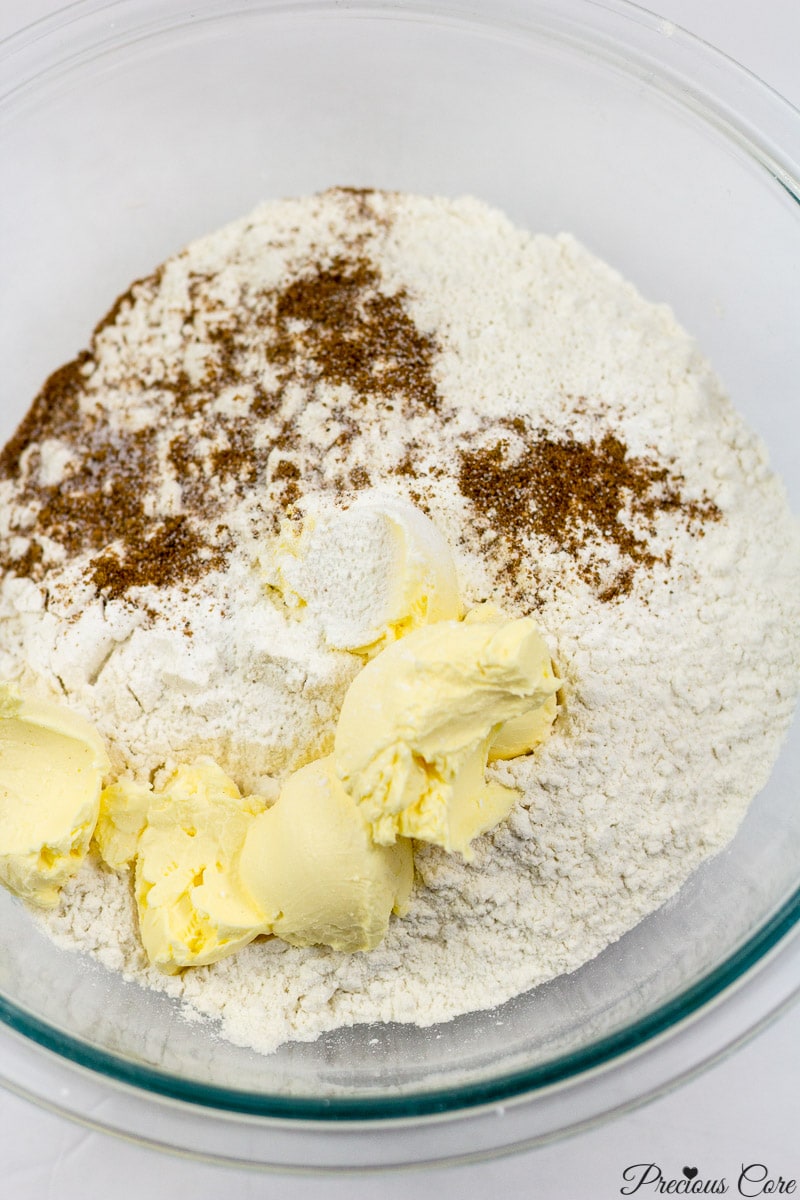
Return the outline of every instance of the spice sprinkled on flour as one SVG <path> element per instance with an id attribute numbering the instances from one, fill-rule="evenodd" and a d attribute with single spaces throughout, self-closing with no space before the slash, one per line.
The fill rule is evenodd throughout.
<path id="1" fill-rule="evenodd" d="M 308 943 L 320 930 L 301 913 L 290 931 L 297 945 L 258 933 L 233 956 L 167 978 L 149 965 L 139 944 L 129 869 L 90 852 L 44 923 L 49 935 L 219 1021 L 224 1037 L 261 1050 L 365 1021 L 435 1022 L 491 1006 L 584 964 L 675 894 L 698 865 L 728 844 L 771 768 L 792 715 L 800 676 L 800 533 L 760 442 L 736 413 L 708 364 L 665 306 L 653 304 L 569 236 L 529 235 L 480 202 L 336 188 L 321 195 L 272 203 L 189 246 L 125 292 L 97 328 L 88 348 L 50 378 L 0 460 L 0 678 L 36 702 L 56 700 L 98 729 L 123 792 L 123 833 L 151 793 L 165 799 L 180 767 L 213 758 L 231 796 L 258 797 L 258 827 L 295 841 L 291 819 L 270 815 L 291 778 L 335 798 L 344 772 L 369 808 L 382 787 L 386 804 L 365 813 L 384 842 L 401 823 L 415 839 L 414 885 L 403 916 L 405 889 L 381 888 L 380 945 L 361 954 Z M 502 735 L 473 719 L 502 670 L 509 695 L 519 687 L 502 638 L 464 657 L 472 620 L 495 620 L 499 611 L 512 629 L 534 618 L 558 673 L 558 690 L 534 713 L 508 709 Z M 430 691 L 425 717 L 409 740 L 408 704 L 418 673 Z M 439 657 L 421 654 L 431 616 L 449 626 Z M 366 695 L 346 721 L 353 744 L 335 746 L 346 696 Z M 368 713 L 377 735 L 366 769 L 358 758 Z M 394 708 L 378 714 L 369 681 L 377 677 Z M 200 869 L 218 862 L 212 837 L 208 857 L 185 875 L 192 896 Z M 431 816 L 428 794 L 447 798 L 446 823 Z M 335 775 L 308 764 L 338 761 Z"/>
<path id="2" fill-rule="evenodd" d="M 293 506 L 306 488 L 319 488 L 320 463 L 283 457 L 298 448 L 298 400 L 325 388 L 342 400 L 331 414 L 330 427 L 341 425 L 336 442 L 347 446 L 364 405 L 396 405 L 408 414 L 436 410 L 439 402 L 432 369 L 437 344 L 407 316 L 405 291 L 385 292 L 378 267 L 348 245 L 325 266 L 309 258 L 296 277 L 282 287 L 256 288 L 240 282 L 234 307 L 222 304 L 214 289 L 220 281 L 208 273 L 189 272 L 181 300 L 179 339 L 174 349 L 155 333 L 146 378 L 137 379 L 130 352 L 138 317 L 157 297 L 164 278 L 161 270 L 133 284 L 95 328 L 91 349 L 52 375 L 0 460 L 0 478 L 17 481 L 27 505 L 14 530 L 26 544 L 0 550 L 0 568 L 40 580 L 51 555 L 90 553 L 87 576 L 108 600 L 123 596 L 131 589 L 193 582 L 210 569 L 223 569 L 230 541 L 224 515 L 245 496 L 268 483 L 279 509 Z M 350 466 L 345 479 L 355 491 L 370 485 L 365 465 Z M 55 482 L 41 460 L 44 451 L 64 464 Z M 363 212 L 363 198 L 350 194 L 349 200 Z"/>
<path id="3" fill-rule="evenodd" d="M 706 496 L 692 502 L 683 498 L 680 477 L 651 457 L 633 457 L 624 443 L 611 432 L 587 441 L 542 430 L 530 430 L 521 418 L 513 420 L 514 447 L 506 437 L 478 450 L 462 450 L 458 483 L 464 496 L 471 501 L 485 526 L 501 533 L 516 561 L 526 552 L 525 538 L 534 533 L 546 538 L 555 549 L 563 550 L 576 561 L 581 577 L 597 591 L 600 600 L 612 600 L 631 591 L 637 569 L 650 569 L 667 559 L 651 550 L 650 538 L 656 535 L 655 519 L 661 514 L 675 514 L 693 532 L 702 533 L 702 523 L 722 517 L 719 508 Z M 614 548 L 620 561 L 610 579 L 597 567 L 605 549 Z"/>
<path id="4" fill-rule="evenodd" d="M 381 275 L 367 258 L 338 256 L 329 267 L 320 268 L 289 285 L 275 300 L 276 339 L 269 345 L 268 357 L 284 371 L 283 384 L 294 378 L 318 379 L 333 387 L 346 387 L 362 404 L 375 399 L 405 403 L 412 412 L 417 407 L 435 409 L 439 402 L 431 369 L 436 347 L 434 339 L 418 330 L 405 311 L 403 291 L 389 296 L 380 291 Z"/>

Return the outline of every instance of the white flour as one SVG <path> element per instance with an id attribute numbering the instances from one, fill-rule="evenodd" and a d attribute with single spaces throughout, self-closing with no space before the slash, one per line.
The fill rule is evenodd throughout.
<path id="1" fill-rule="evenodd" d="M 390 1020 L 428 1024 L 498 1003 L 589 960 L 674 893 L 704 859 L 725 847 L 769 772 L 792 714 L 800 670 L 800 535 L 760 444 L 736 415 L 693 343 L 664 307 L 653 305 L 569 238 L 530 237 L 478 202 L 338 193 L 267 207 L 184 251 L 98 335 L 82 411 L 103 411 L 118 433 L 162 425 L 147 503 L 155 515 L 181 514 L 194 504 L 168 449 L 178 423 L 219 502 L 193 516 L 213 550 L 220 520 L 229 532 L 225 564 L 176 583 L 146 584 L 109 599 L 87 580 L 93 549 L 54 553 L 45 579 L 6 577 L 0 590 L 0 675 L 67 696 L 111 741 L 117 767 L 141 777 L 198 751 L 213 753 L 241 786 L 274 795 L 287 771 L 329 748 L 336 710 L 360 662 L 326 647 L 320 629 L 288 612 L 265 589 L 257 559 L 281 505 L 305 493 L 346 499 L 367 484 L 422 505 L 449 541 L 468 605 L 490 598 L 513 614 L 534 610 L 564 677 L 566 707 L 550 740 L 533 756 L 496 767 L 496 775 L 524 792 L 508 821 L 476 843 L 473 863 L 420 846 L 412 907 L 375 952 L 350 956 L 263 939 L 220 963 L 169 979 L 148 968 L 138 942 L 130 882 L 90 861 L 43 922 L 52 937 L 221 1021 L 225 1038 L 263 1051 L 355 1022 Z M 619 514 L 569 521 L 561 544 L 540 524 L 512 533 L 484 515 L 459 470 L 501 444 L 507 473 L 544 461 L 540 429 L 554 455 L 566 455 L 566 430 L 608 467 L 611 435 L 663 503 L 647 508 L 627 493 L 622 521 L 635 540 L 607 533 Z M 343 349 L 321 336 L 311 346 L 319 371 L 286 367 L 286 337 L 304 338 L 303 313 L 328 302 L 338 287 L 361 332 L 352 385 L 338 376 Z M 312 263 L 327 283 L 310 298 L 282 291 L 226 346 L 213 322 L 308 274 Z M 233 446 L 233 420 L 255 408 L 264 414 L 251 444 L 225 480 L 212 475 L 210 455 Z M 213 397 L 199 416 L 162 387 L 177 363 L 198 389 L 212 367 Z M 56 432 L 40 456 L 40 485 L 63 483 L 75 448 Z M 18 484 L 1 482 L 6 542 L 20 536 Z M 380 295 L 400 297 L 391 312 L 375 309 L 375 284 L 351 265 L 366 260 L 378 270 Z M 382 322 L 390 331 L 388 346 L 369 331 Z M 403 398 L 396 364 L 413 375 Z M 398 326 L 398 304 L 419 338 Z"/>

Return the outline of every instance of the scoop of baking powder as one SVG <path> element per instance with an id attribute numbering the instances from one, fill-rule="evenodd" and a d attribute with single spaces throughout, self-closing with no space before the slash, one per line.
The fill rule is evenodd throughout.
<path id="1" fill-rule="evenodd" d="M 434 524 L 413 505 L 404 500 L 374 491 L 363 493 L 349 509 L 309 507 L 299 530 L 287 522 L 272 548 L 271 561 L 266 564 L 268 583 L 279 591 L 289 607 L 319 622 L 325 639 L 331 647 L 371 656 L 415 628 L 437 621 L 460 617 L 462 610 L 454 562 L 446 541 Z"/>

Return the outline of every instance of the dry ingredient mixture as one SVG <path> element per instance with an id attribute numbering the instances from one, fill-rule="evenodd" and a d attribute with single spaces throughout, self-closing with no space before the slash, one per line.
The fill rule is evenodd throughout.
<path id="1" fill-rule="evenodd" d="M 511 616 L 534 615 L 552 648 L 564 684 L 556 732 L 532 755 L 493 765 L 491 775 L 523 793 L 507 820 L 475 843 L 472 861 L 421 845 L 409 911 L 370 954 L 347 954 L 260 938 L 229 959 L 169 977 L 148 966 L 138 938 L 130 878 L 90 858 L 43 921 L 52 937 L 151 987 L 182 997 L 192 1011 L 220 1019 L 223 1036 L 263 1051 L 357 1021 L 396 1020 L 428 1024 L 496 1004 L 587 961 L 672 895 L 701 861 L 726 846 L 769 771 L 793 712 L 800 671 L 800 534 L 760 444 L 735 413 L 710 369 L 665 307 L 652 304 L 569 237 L 531 237 L 479 202 L 335 188 L 321 196 L 272 204 L 195 243 L 120 297 L 81 355 L 52 375 L 0 460 L 0 677 L 43 699 L 60 699 L 95 724 L 108 746 L 115 774 L 147 783 L 200 754 L 210 754 L 244 789 L 272 799 L 291 770 L 330 752 L 338 710 L 362 660 L 327 644 L 321 624 L 288 608 L 273 586 L 266 551 L 284 518 L 299 520 L 308 504 L 348 505 L 367 488 L 412 502 L 431 518 L 451 546 L 466 607 L 490 600 Z"/>

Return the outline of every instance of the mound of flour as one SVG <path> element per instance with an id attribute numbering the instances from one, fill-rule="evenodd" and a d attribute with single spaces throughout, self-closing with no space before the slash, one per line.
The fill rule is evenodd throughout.
<path id="1" fill-rule="evenodd" d="M 671 896 L 703 860 L 725 847 L 766 778 L 792 715 L 800 672 L 800 533 L 758 440 L 745 428 L 693 343 L 664 306 L 653 305 L 569 237 L 531 237 L 479 202 L 339 190 L 267 206 L 190 246 L 120 298 L 82 355 L 53 376 L 0 463 L 0 676 L 66 702 L 95 723 L 109 743 L 116 771 L 147 780 L 198 753 L 211 753 L 241 786 L 272 797 L 289 771 L 329 749 L 338 705 L 361 660 L 329 648 L 319 624 L 287 609 L 269 586 L 268 548 L 283 519 L 300 519 L 305 505 L 347 505 L 365 487 L 410 500 L 430 516 L 452 547 L 466 604 L 491 600 L 511 613 L 536 615 L 564 678 L 564 706 L 551 739 L 533 755 L 492 768 L 523 795 L 507 821 L 477 842 L 472 863 L 420 846 L 411 909 L 371 954 L 349 956 L 262 939 L 229 959 L 167 979 L 148 967 L 138 941 L 129 879 L 90 860 L 43 923 L 51 937 L 220 1021 L 224 1037 L 262 1051 L 356 1022 L 392 1020 L 428 1024 L 496 1004 L 587 961 Z"/>

